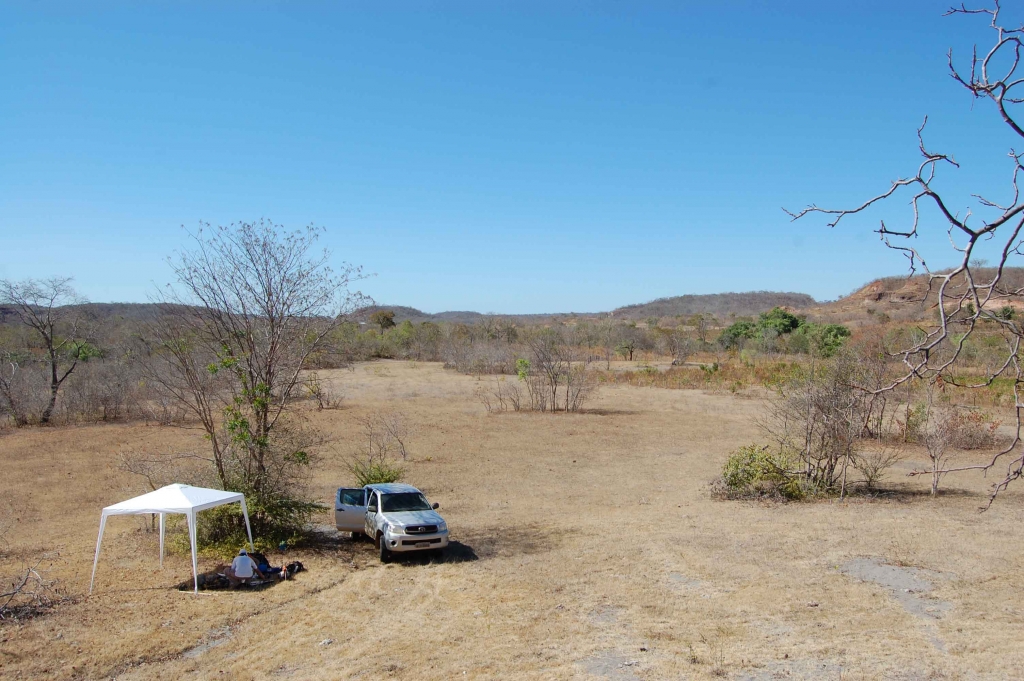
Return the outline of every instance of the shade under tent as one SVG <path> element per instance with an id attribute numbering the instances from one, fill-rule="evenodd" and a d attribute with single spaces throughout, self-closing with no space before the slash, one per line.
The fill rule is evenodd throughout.
<path id="1" fill-rule="evenodd" d="M 164 553 L 165 515 L 169 513 L 185 514 L 187 520 L 190 543 L 195 592 L 198 592 L 197 550 L 196 539 L 196 514 L 200 511 L 231 503 L 240 503 L 246 526 L 250 548 L 254 548 L 244 494 L 175 483 L 148 493 L 107 507 L 102 510 L 89 592 L 93 590 L 99 555 L 107 518 L 113 515 L 159 514 L 160 564 L 162 568 Z"/>

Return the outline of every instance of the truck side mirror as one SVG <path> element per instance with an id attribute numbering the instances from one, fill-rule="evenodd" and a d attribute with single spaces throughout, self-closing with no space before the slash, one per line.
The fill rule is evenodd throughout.
<path id="1" fill-rule="evenodd" d="M 439 503 L 435 502 L 436 503 L 433 503 L 431 508 L 435 510 L 439 508 Z"/>

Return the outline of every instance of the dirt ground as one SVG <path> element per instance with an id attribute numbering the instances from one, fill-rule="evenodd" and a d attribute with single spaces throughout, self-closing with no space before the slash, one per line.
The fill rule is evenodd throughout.
<path id="1" fill-rule="evenodd" d="M 331 384 L 345 396 L 341 408 L 308 415 L 339 438 L 315 481 L 324 502 L 347 480 L 342 458 L 356 438 L 355 419 L 373 409 L 400 409 L 414 426 L 406 479 L 440 504 L 455 542 L 445 559 L 378 564 L 372 545 L 330 534 L 321 547 L 269 555 L 273 564 L 298 559 L 309 568 L 296 579 L 259 592 L 179 592 L 173 587 L 191 574 L 187 554 L 171 554 L 160 571 L 156 538 L 142 518 L 115 518 L 108 524 L 94 595 L 86 595 L 100 508 L 146 490 L 143 482 L 116 470 L 119 447 L 160 450 L 203 445 L 197 432 L 143 424 L 17 430 L 0 435 L 3 503 L 16 513 L 0 562 L 4 576 L 49 551 L 48 575 L 59 579 L 73 599 L 48 615 L 20 624 L 0 624 L 0 675 L 4 678 L 252 678 L 813 679 L 1024 679 L 1024 608 L 1019 575 L 1024 564 L 1024 496 L 1011 491 L 981 514 L 988 482 L 978 475 L 949 479 L 950 492 L 934 500 L 920 493 L 925 483 L 893 471 L 888 480 L 904 492 L 870 499 L 780 505 L 712 500 L 705 489 L 731 450 L 757 439 L 758 400 L 749 397 L 606 385 L 585 414 L 487 414 L 473 393 L 482 381 L 443 370 L 438 364 L 395 362 L 365 364 L 330 373 Z M 212 568 L 219 560 L 204 556 L 199 568 Z"/>

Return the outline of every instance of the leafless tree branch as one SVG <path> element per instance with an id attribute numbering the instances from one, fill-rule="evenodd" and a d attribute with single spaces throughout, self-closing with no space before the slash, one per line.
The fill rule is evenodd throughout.
<path id="1" fill-rule="evenodd" d="M 913 343 L 894 352 L 905 370 L 886 384 L 869 389 L 878 394 L 890 391 L 912 380 L 943 381 L 974 387 L 989 385 L 997 376 L 1013 376 L 1017 433 L 1013 443 L 986 464 L 956 468 L 933 466 L 934 477 L 955 470 L 989 470 L 1007 457 L 1013 457 L 1002 480 L 994 486 L 992 498 L 1014 480 L 1024 475 L 1024 453 L 1020 453 L 1021 408 L 1020 388 L 1023 378 L 1017 355 L 1024 332 L 1016 321 L 998 315 L 993 303 L 1022 297 L 1024 291 L 1002 286 L 1007 263 L 1014 257 L 1022 255 L 1021 231 L 1024 226 L 1024 201 L 1020 196 L 1021 155 L 1011 148 L 1010 200 L 1001 202 L 976 192 L 974 197 L 980 209 L 977 216 L 969 209 L 961 217 L 950 205 L 934 182 L 940 168 L 960 168 L 952 156 L 929 150 L 923 138 L 926 121 L 918 130 L 919 149 L 923 158 L 915 175 L 895 180 L 887 190 L 850 209 L 825 209 L 813 204 L 797 212 L 785 210 L 794 221 L 815 213 L 827 216 L 827 226 L 834 227 L 844 220 L 911 190 L 912 217 L 906 227 L 892 229 L 883 221 L 876 231 L 885 245 L 906 255 L 913 275 L 919 265 L 929 277 L 929 299 L 933 299 L 939 322 Z M 1018 77 L 1024 27 L 1008 28 L 1000 22 L 1001 7 L 997 0 L 991 8 L 952 7 L 946 15 L 986 15 L 996 36 L 992 47 L 980 54 L 976 45 L 966 70 L 957 66 L 951 49 L 946 57 L 951 77 L 978 99 L 991 100 L 1004 124 L 1016 135 L 1024 138 L 1024 131 L 1015 118 L 1014 107 L 1024 99 L 1012 94 L 1024 81 Z M 981 323 L 999 328 L 1008 338 L 1005 359 L 979 381 L 964 382 L 955 377 L 954 368 L 969 339 Z M 931 272 L 918 250 L 910 244 L 922 227 L 922 209 L 927 205 L 945 223 L 952 247 L 960 256 L 957 266 L 941 272 Z M 975 249 L 981 242 L 995 239 L 1001 244 L 999 261 L 993 269 L 982 269 L 974 265 Z"/>

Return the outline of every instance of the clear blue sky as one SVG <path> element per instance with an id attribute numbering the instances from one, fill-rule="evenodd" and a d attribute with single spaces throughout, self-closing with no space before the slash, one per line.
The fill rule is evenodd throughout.
<path id="1" fill-rule="evenodd" d="M 972 42 L 990 43 L 983 19 L 942 18 L 949 1 L 833 3 L 450 2 L 311 4 L 108 3 L 91 12 L 74 3 L 0 7 L 0 278 L 72 274 L 80 291 L 94 301 L 142 301 L 170 276 L 165 257 L 185 243 L 181 226 L 267 218 L 289 226 L 322 225 L 335 256 L 376 274 L 362 288 L 382 303 L 495 312 L 597 311 L 669 295 L 764 289 L 802 291 L 824 300 L 844 294 L 873 277 L 903 272 L 904 260 L 878 244 L 874 215 L 830 231 L 819 218 L 792 224 L 779 207 L 854 204 L 918 165 L 914 128 L 929 113 L 929 140 L 966 165 L 946 185 L 966 198 L 974 190 L 1005 196 L 1010 137 L 945 74 L 945 49 L 966 55 Z M 920 243 L 936 266 L 951 260 L 944 231 L 936 224 Z"/>

